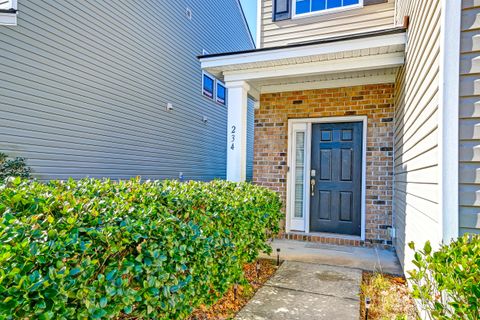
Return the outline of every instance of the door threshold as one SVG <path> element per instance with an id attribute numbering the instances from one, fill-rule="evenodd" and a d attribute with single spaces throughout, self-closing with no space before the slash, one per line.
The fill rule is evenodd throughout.
<path id="1" fill-rule="evenodd" d="M 299 241 L 312 242 L 326 244 L 338 245 L 349 246 L 364 246 L 365 242 L 361 238 L 360 236 L 348 235 L 329 233 L 310 233 L 291 231 L 284 234 L 282 238 L 289 240 L 295 240 Z"/>

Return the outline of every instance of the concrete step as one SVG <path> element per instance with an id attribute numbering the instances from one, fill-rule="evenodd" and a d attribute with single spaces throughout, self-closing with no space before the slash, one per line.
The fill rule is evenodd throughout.
<path id="1" fill-rule="evenodd" d="M 271 256 L 262 255 L 263 258 L 267 258 L 276 259 L 277 249 L 280 249 L 280 257 L 282 260 L 302 262 L 336 266 L 340 266 L 359 269 L 367 271 L 375 271 L 397 275 L 402 275 L 403 271 L 394 251 L 384 250 L 376 248 L 356 247 L 340 246 L 308 242 L 288 240 L 274 240 L 271 245 L 273 250 Z"/>

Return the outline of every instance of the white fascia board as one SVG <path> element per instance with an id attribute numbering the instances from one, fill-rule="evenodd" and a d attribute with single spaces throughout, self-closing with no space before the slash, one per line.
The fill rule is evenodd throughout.
<path id="1" fill-rule="evenodd" d="M 10 13 L 0 12 L 0 26 L 16 26 L 17 24 L 17 14 L 15 13 Z"/>
<path id="2" fill-rule="evenodd" d="M 276 60 L 296 58 L 321 55 L 348 51 L 359 50 L 388 46 L 401 45 L 405 45 L 406 41 L 405 33 L 399 33 L 397 34 L 385 35 L 367 38 L 363 38 L 327 43 L 323 43 L 315 45 L 308 45 L 296 47 L 289 47 L 280 49 L 243 53 L 213 57 L 208 57 L 200 59 L 202 69 L 219 67 L 232 65 L 263 62 Z"/>
<path id="3" fill-rule="evenodd" d="M 224 79 L 226 82 L 237 81 L 245 81 L 260 80 L 290 77 L 294 77 L 342 72 L 349 72 L 398 67 L 404 64 L 404 53 L 393 53 L 388 54 L 342 59 L 309 63 L 298 65 L 290 65 L 279 67 L 272 67 L 252 69 L 247 69 L 243 71 L 234 71 L 224 72 Z"/>

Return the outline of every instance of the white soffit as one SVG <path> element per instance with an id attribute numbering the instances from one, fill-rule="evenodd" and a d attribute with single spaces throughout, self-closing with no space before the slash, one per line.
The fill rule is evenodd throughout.
<path id="1" fill-rule="evenodd" d="M 262 94 L 267 93 L 283 92 L 305 90 L 344 87 L 368 84 L 373 84 L 394 83 L 398 72 L 398 68 L 386 68 L 388 69 L 371 70 L 365 71 L 341 73 L 323 74 L 314 76 L 273 79 L 262 81 L 252 81 L 250 82 L 252 86 L 258 88 Z"/>

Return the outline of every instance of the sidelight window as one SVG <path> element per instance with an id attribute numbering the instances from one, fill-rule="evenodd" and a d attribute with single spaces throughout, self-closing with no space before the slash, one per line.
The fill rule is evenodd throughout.
<path id="1" fill-rule="evenodd" d="M 304 195 L 305 161 L 305 132 L 296 132 L 295 135 L 295 182 L 294 213 L 294 218 L 303 218 L 304 214 Z"/>

